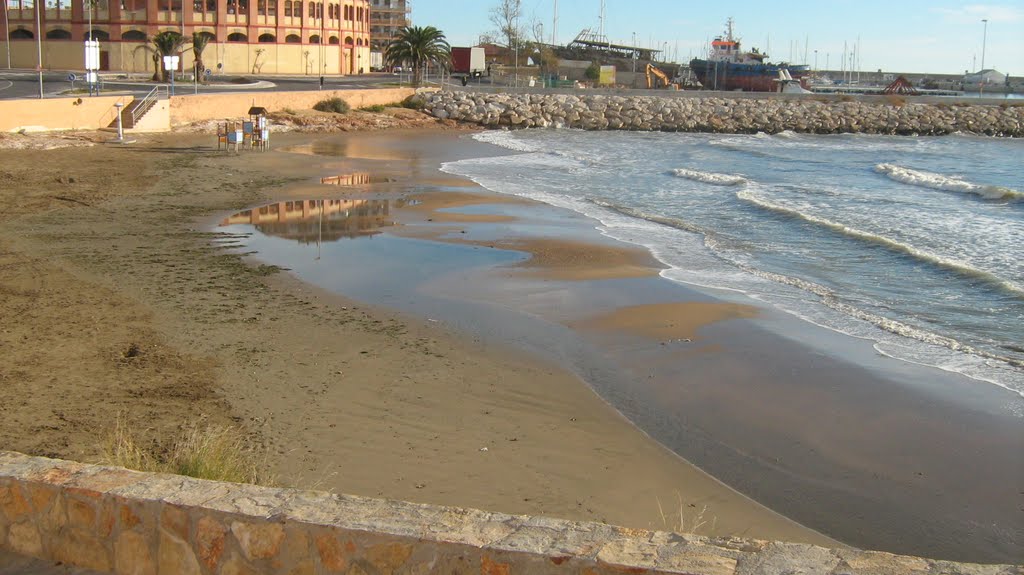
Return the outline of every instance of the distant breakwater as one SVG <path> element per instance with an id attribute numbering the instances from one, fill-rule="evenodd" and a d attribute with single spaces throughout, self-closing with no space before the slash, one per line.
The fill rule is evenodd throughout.
<path id="1" fill-rule="evenodd" d="M 450 119 L 491 127 L 506 126 L 511 128 L 550 127 L 595 130 L 668 131 L 728 133 L 775 133 L 786 131 L 823 134 L 852 133 L 907 135 L 944 135 L 958 132 L 992 136 L 1024 137 L 1024 104 L 916 103 L 899 96 L 879 97 L 866 101 L 809 97 L 796 99 L 737 99 L 725 97 L 675 97 L 600 95 L 480 93 L 443 91 L 423 95 L 426 111 L 439 119 Z"/>

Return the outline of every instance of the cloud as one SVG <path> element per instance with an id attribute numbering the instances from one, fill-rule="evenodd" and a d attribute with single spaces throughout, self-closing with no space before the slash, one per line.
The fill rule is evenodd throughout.
<path id="1" fill-rule="evenodd" d="M 932 10 L 944 16 L 948 22 L 963 23 L 974 23 L 986 18 L 992 23 L 1014 23 L 1024 21 L 1024 9 L 1011 6 L 980 4 L 974 4 L 958 8 L 936 8 Z"/>

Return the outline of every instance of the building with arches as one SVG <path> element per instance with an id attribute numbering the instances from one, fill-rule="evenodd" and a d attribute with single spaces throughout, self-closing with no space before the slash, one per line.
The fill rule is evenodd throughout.
<path id="1" fill-rule="evenodd" d="M 202 54 L 204 66 L 215 74 L 274 74 L 343 75 L 369 70 L 370 32 L 369 0 L 0 0 L 6 4 L 6 26 L 3 37 L 7 46 L 0 44 L 0 63 L 9 46 L 13 68 L 36 68 L 39 51 L 44 69 L 84 69 L 84 40 L 91 38 L 100 41 L 100 70 L 153 73 L 155 64 L 150 38 L 162 31 L 171 30 L 181 32 L 189 39 L 194 32 L 209 36 L 209 42 Z M 194 60 L 192 50 L 188 47 L 182 55 L 179 70 L 191 71 Z M 37 16 L 42 30 L 41 51 L 37 46 Z"/>

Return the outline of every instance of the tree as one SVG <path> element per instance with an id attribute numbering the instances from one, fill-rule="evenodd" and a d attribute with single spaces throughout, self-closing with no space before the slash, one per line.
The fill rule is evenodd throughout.
<path id="1" fill-rule="evenodd" d="M 185 45 L 189 42 L 183 35 L 176 31 L 163 31 L 154 36 L 152 40 L 156 53 L 161 59 L 165 56 L 179 55 Z M 163 82 L 167 82 L 169 78 L 169 74 L 167 70 L 163 68 L 161 78 Z"/>
<path id="2" fill-rule="evenodd" d="M 431 26 L 421 27 L 413 27 L 407 26 L 400 29 L 386 49 L 384 56 L 386 64 L 390 66 L 410 66 L 413 70 L 413 86 L 420 86 L 426 66 L 431 63 L 438 65 L 445 66 L 449 64 L 451 56 L 450 46 L 443 32 Z"/>
<path id="3" fill-rule="evenodd" d="M 518 47 L 522 47 L 522 40 L 524 36 L 524 32 L 520 24 L 521 9 L 520 0 L 499 0 L 498 4 L 492 7 L 488 19 L 497 27 L 496 37 L 502 39 L 509 50 L 513 51 Z"/>
<path id="4" fill-rule="evenodd" d="M 151 57 L 154 67 L 154 72 L 151 78 L 153 82 L 159 81 L 161 76 L 161 67 L 160 56 L 156 49 L 148 43 L 136 47 L 133 51 L 133 53 L 141 51 L 146 53 Z"/>
<path id="5" fill-rule="evenodd" d="M 205 82 L 205 66 L 202 59 L 202 54 L 208 44 L 210 37 L 208 34 L 200 32 L 193 32 L 192 39 L 192 48 L 194 55 L 194 64 L 196 77 L 198 81 Z"/>

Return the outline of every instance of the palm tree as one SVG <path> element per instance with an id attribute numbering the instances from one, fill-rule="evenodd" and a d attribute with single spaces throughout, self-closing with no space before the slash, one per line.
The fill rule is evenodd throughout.
<path id="1" fill-rule="evenodd" d="M 160 56 L 156 49 L 151 44 L 143 44 L 138 46 L 133 50 L 133 54 L 141 51 L 147 54 L 151 57 L 154 67 L 154 72 L 151 81 L 156 82 L 160 80 L 161 68 Z"/>
<path id="2" fill-rule="evenodd" d="M 194 32 L 192 36 L 192 48 L 194 55 L 194 64 L 197 81 L 205 82 L 205 67 L 202 58 L 202 53 L 208 45 L 210 36 L 206 33 L 198 32 Z"/>
<path id="3" fill-rule="evenodd" d="M 176 31 L 162 31 L 151 39 L 157 53 L 160 57 L 178 55 L 189 41 L 183 35 Z M 162 81 L 167 82 L 169 78 L 168 70 L 163 70 L 162 75 Z"/>
<path id="4" fill-rule="evenodd" d="M 440 65 L 446 65 L 451 61 L 450 47 L 443 32 L 431 26 L 421 27 L 411 27 L 407 26 L 400 29 L 385 51 L 385 60 L 389 66 L 401 65 L 411 66 L 413 70 L 413 86 L 419 86 L 422 81 L 425 68 L 428 63 L 434 63 Z"/>

